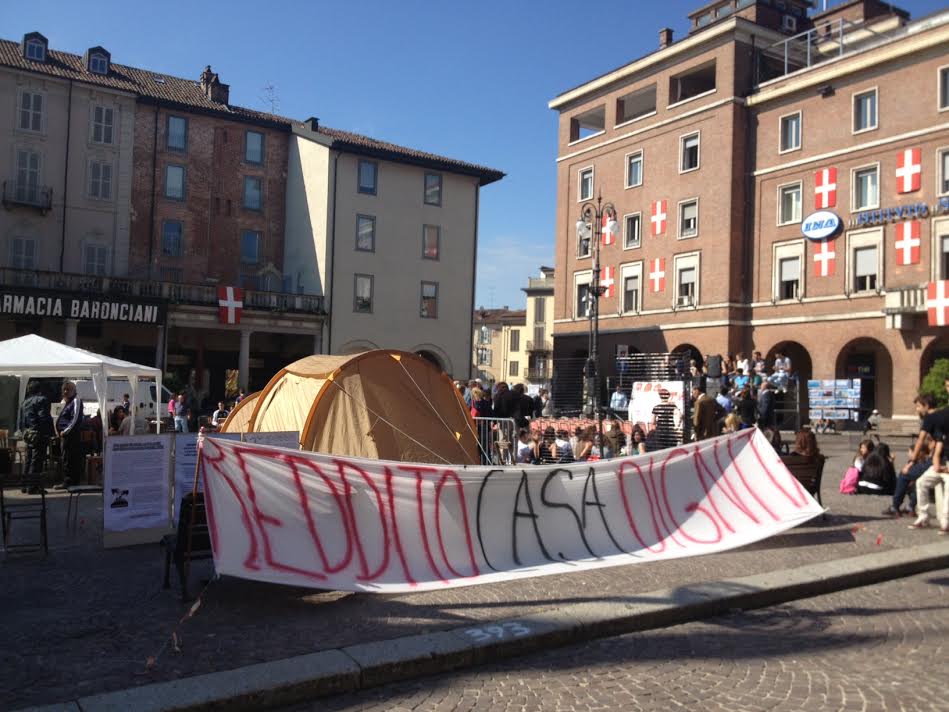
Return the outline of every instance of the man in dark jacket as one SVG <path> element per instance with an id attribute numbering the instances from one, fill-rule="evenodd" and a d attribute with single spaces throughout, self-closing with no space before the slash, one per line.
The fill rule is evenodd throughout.
<path id="1" fill-rule="evenodd" d="M 509 418 L 513 417 L 514 405 L 514 395 L 508 388 L 507 383 L 502 381 L 496 385 L 495 392 L 492 402 L 493 410 L 493 417 L 498 418 Z"/>
<path id="2" fill-rule="evenodd" d="M 763 430 L 766 429 L 773 429 L 777 421 L 776 414 L 774 386 L 769 382 L 765 380 L 758 398 L 758 427 Z"/>
<path id="3" fill-rule="evenodd" d="M 35 381 L 31 381 L 27 386 L 26 397 L 20 407 L 17 428 L 21 433 L 26 446 L 26 460 L 24 466 L 24 474 L 31 475 L 40 475 L 44 472 L 47 450 L 52 430 L 52 421 L 50 413 L 50 404 L 47 398 L 40 391 L 39 384 Z"/>
<path id="4" fill-rule="evenodd" d="M 517 428 L 525 428 L 528 424 L 528 419 L 533 415 L 534 402 L 532 398 L 526 394 L 524 385 L 520 383 L 513 386 L 512 393 L 513 416 Z"/>

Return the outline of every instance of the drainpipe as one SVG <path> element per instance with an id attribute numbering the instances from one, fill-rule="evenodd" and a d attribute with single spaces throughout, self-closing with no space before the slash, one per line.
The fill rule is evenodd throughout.
<path id="1" fill-rule="evenodd" d="M 468 317 L 469 323 L 468 333 L 469 337 L 469 354 L 473 354 L 474 350 L 474 336 L 473 332 L 474 318 L 474 314 L 476 303 L 476 294 L 477 256 L 478 236 L 479 205 L 480 197 L 480 184 L 476 184 L 475 191 L 474 237 L 472 267 L 471 304 Z M 469 381 L 473 376 L 474 365 L 469 362 Z"/>
<path id="2" fill-rule="evenodd" d="M 153 258 L 153 247 L 155 232 L 155 204 L 157 157 L 157 141 L 159 108 L 156 103 L 154 112 L 153 131 L 152 164 L 149 215 L 149 230 L 147 256 L 147 275 L 150 280 L 153 276 L 152 262 Z"/>
<path id="3" fill-rule="evenodd" d="M 338 162 L 341 152 L 337 151 L 334 160 L 334 166 L 332 208 L 332 221 L 330 231 L 330 247 L 329 264 L 326 271 L 329 283 L 329 290 L 324 284 L 324 311 L 326 311 L 325 306 L 326 295 L 330 295 L 330 312 L 332 309 L 332 289 L 334 285 L 333 273 L 334 265 L 336 216 L 337 204 Z M 332 315 L 328 311 L 326 354 L 332 354 Z"/>
<path id="4" fill-rule="evenodd" d="M 66 239 L 66 234 L 68 183 L 68 177 L 70 146 L 71 120 L 72 106 L 73 81 L 70 79 L 67 106 L 66 136 L 63 187 L 63 209 L 59 266 L 60 273 L 64 273 L 64 259 Z"/>

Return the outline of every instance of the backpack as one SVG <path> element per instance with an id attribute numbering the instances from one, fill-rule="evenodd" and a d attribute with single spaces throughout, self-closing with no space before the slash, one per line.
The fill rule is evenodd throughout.
<path id="1" fill-rule="evenodd" d="M 857 494 L 857 486 L 861 472 L 855 467 L 851 466 L 846 472 L 839 485 L 839 492 L 842 494 Z"/>

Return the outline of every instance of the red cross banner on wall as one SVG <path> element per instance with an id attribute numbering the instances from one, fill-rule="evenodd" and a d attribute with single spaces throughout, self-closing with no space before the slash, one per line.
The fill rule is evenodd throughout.
<path id="1" fill-rule="evenodd" d="M 613 223 L 605 210 L 602 219 L 602 244 L 605 246 L 612 245 L 616 240 L 616 236 L 612 228 Z"/>
<path id="2" fill-rule="evenodd" d="M 607 298 L 612 298 L 614 295 L 615 271 L 615 267 L 608 266 L 601 268 L 600 286 L 604 289 L 603 295 Z"/>
<path id="3" fill-rule="evenodd" d="M 949 325 L 949 281 L 938 281 L 928 283 L 926 304 L 928 315 L 928 322 L 929 326 L 944 326 Z"/>
<path id="4" fill-rule="evenodd" d="M 917 264 L 920 262 L 920 221 L 908 221 L 896 224 L 896 232 L 897 238 L 895 244 L 896 250 L 897 264 L 903 266 Z"/>
<path id="5" fill-rule="evenodd" d="M 652 236 L 658 236 L 664 233 L 667 219 L 667 200 L 660 200 L 653 203 L 651 212 Z"/>
<path id="6" fill-rule="evenodd" d="M 239 324 L 241 319 L 241 315 L 243 308 L 243 294 L 242 289 L 234 287 L 228 286 L 226 287 L 218 287 L 219 321 L 224 324 Z"/>
<path id="7" fill-rule="evenodd" d="M 815 270 L 815 276 L 820 277 L 825 277 L 834 276 L 835 270 L 835 259 L 836 255 L 831 240 L 823 240 L 817 244 L 814 256 Z"/>
<path id="8" fill-rule="evenodd" d="M 815 210 L 821 210 L 836 207 L 837 187 L 837 167 L 826 167 L 815 172 Z"/>
<path id="9" fill-rule="evenodd" d="M 665 258 L 656 258 L 652 260 L 649 278 L 652 284 L 652 291 L 657 293 L 665 291 Z"/>
<path id="10" fill-rule="evenodd" d="M 897 193 L 903 193 L 914 192 L 920 190 L 921 184 L 921 148 L 913 148 L 911 149 L 906 149 L 898 154 L 896 174 L 897 180 Z"/>

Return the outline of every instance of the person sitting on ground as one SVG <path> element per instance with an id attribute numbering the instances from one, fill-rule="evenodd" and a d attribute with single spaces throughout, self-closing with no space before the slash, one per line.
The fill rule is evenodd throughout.
<path id="1" fill-rule="evenodd" d="M 568 432 L 563 429 L 556 431 L 556 438 L 551 448 L 551 454 L 556 458 L 555 461 L 558 464 L 569 464 L 574 462 L 573 451 L 568 438 Z"/>
<path id="2" fill-rule="evenodd" d="M 579 434 L 577 443 L 573 450 L 574 460 L 578 462 L 586 461 L 590 456 L 594 443 L 595 427 L 589 426 Z"/>
<path id="3" fill-rule="evenodd" d="M 723 431 L 725 434 L 738 432 L 741 428 L 741 421 L 739 417 L 736 413 L 732 412 L 727 415 L 724 420 L 724 426 Z"/>
<path id="4" fill-rule="evenodd" d="M 870 414 L 869 414 L 865 423 L 863 435 L 866 436 L 869 431 L 879 431 L 879 427 L 881 422 L 881 417 L 878 409 L 873 409 Z"/>
<path id="5" fill-rule="evenodd" d="M 817 458 L 820 454 L 818 443 L 814 432 L 808 429 L 802 429 L 795 434 L 795 440 L 791 454 L 812 460 Z"/>
<path id="6" fill-rule="evenodd" d="M 889 446 L 885 443 L 879 443 L 866 457 L 862 468 L 857 490 L 859 494 L 872 494 L 892 496 L 895 490 L 896 478 L 893 460 Z"/>
<path id="7" fill-rule="evenodd" d="M 647 453 L 646 435 L 641 426 L 637 424 L 633 429 L 630 436 L 630 443 L 628 447 L 627 454 L 631 456 L 642 455 Z"/>
<path id="8" fill-rule="evenodd" d="M 518 441 L 516 451 L 515 462 L 518 464 L 535 464 L 535 452 L 532 444 L 530 431 L 526 428 L 522 428 L 518 430 Z"/>
<path id="9" fill-rule="evenodd" d="M 864 439 L 859 444 L 857 453 L 853 461 L 853 466 L 858 472 L 862 472 L 865 461 L 867 457 L 874 449 L 874 444 L 872 440 L 868 439 Z"/>
<path id="10" fill-rule="evenodd" d="M 615 418 L 608 422 L 608 429 L 604 432 L 604 437 L 609 450 L 615 454 L 619 454 L 625 445 L 625 435 L 622 430 L 621 424 L 619 420 Z"/>
<path id="11" fill-rule="evenodd" d="M 556 448 L 556 434 L 553 427 L 549 426 L 541 433 L 539 431 L 533 435 L 534 453 L 534 460 L 542 465 L 546 465 L 555 464 L 558 459 Z"/>
<path id="12" fill-rule="evenodd" d="M 931 450 L 933 443 L 932 438 L 928 436 L 918 448 L 914 447 L 908 449 L 908 459 L 897 477 L 892 503 L 882 513 L 889 516 L 899 516 L 903 514 L 915 514 L 917 501 L 916 484 L 918 478 L 932 467 Z M 909 501 L 907 506 L 903 507 L 903 501 L 907 494 Z"/>

